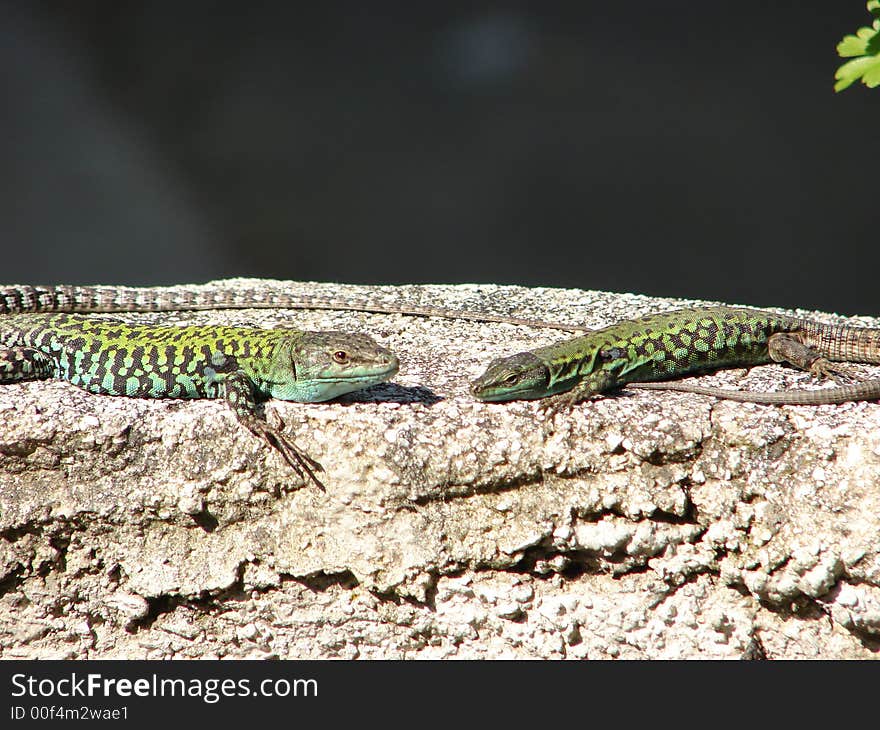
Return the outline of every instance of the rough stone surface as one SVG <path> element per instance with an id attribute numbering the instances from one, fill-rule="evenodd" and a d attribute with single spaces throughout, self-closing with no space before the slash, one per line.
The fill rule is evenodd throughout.
<path id="1" fill-rule="evenodd" d="M 246 310 L 121 316 L 139 321 L 224 323 L 365 331 L 400 354 L 402 369 L 395 381 L 328 404 L 270 403 L 302 446 L 325 466 L 326 494 L 297 481 L 281 459 L 241 428 L 222 403 L 136 400 L 91 395 L 60 381 L 0 386 L 0 656 L 7 658 L 330 657 L 351 658 L 526 657 L 559 658 L 871 658 L 880 647 L 880 409 L 874 402 L 815 407 L 772 407 L 733 403 L 684 394 L 641 391 L 600 398 L 549 419 L 539 416 L 535 403 L 480 404 L 467 395 L 467 385 L 491 357 L 560 340 L 562 333 L 508 325 L 361 313 Z M 617 319 L 694 303 L 588 291 L 489 286 L 368 287 L 268 282 L 294 291 L 501 312 L 602 326 Z M 811 387 L 807 375 L 774 365 L 709 375 L 704 382 L 750 388 Z"/>

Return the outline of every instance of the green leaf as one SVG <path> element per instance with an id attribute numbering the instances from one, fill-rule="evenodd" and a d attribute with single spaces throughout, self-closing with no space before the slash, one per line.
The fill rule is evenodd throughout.
<path id="1" fill-rule="evenodd" d="M 866 39 L 852 35 L 844 36 L 842 41 L 838 44 L 837 49 L 838 55 L 842 57 L 852 57 L 865 55 L 867 46 Z M 869 29 L 863 28 L 859 32 Z"/>
<path id="2" fill-rule="evenodd" d="M 839 57 L 853 59 L 841 65 L 835 73 L 836 84 L 834 88 L 837 93 L 861 79 L 866 86 L 872 88 L 880 85 L 880 0 L 868 0 L 867 9 L 875 19 L 871 27 L 858 28 L 855 35 L 846 35 L 836 47 Z"/>
<path id="3" fill-rule="evenodd" d="M 863 27 L 858 30 L 855 36 L 851 35 L 845 36 L 843 40 L 838 44 L 837 48 L 838 54 L 842 57 L 848 57 L 872 54 L 880 50 L 880 20 L 874 22 L 873 28 Z"/>
<path id="4" fill-rule="evenodd" d="M 866 56 L 849 61 L 838 68 L 834 78 L 838 80 L 834 87 L 835 91 L 840 91 L 848 87 L 853 83 L 861 78 L 865 86 L 874 87 L 880 84 L 880 57 L 870 57 Z"/>
<path id="5" fill-rule="evenodd" d="M 862 81 L 867 87 L 872 88 L 880 86 L 880 57 L 874 57 L 872 66 L 862 74 Z"/>

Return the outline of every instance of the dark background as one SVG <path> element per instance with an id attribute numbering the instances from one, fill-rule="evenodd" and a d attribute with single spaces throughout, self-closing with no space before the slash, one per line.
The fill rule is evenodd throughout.
<path id="1" fill-rule="evenodd" d="M 832 92 L 838 40 L 870 21 L 863 0 L 709 3 L 688 1 L 647 2 L 367 4 L 263 3 L 5 2 L 0 5 L 0 280 L 8 282 L 180 283 L 232 275 L 366 282 L 485 282 L 557 285 L 879 314 L 877 279 L 880 236 L 876 146 L 880 124 L 880 89 Z"/>

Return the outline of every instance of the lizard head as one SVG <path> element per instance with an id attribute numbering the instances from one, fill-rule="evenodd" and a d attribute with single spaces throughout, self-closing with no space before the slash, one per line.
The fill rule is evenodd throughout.
<path id="1" fill-rule="evenodd" d="M 478 399 L 484 401 L 505 401 L 521 399 L 537 399 L 547 395 L 550 383 L 550 372 L 548 367 L 540 358 L 529 352 L 523 352 L 491 361 L 486 371 L 471 383 L 470 392 Z"/>
<path id="2" fill-rule="evenodd" d="M 378 344 L 371 338 L 361 333 L 325 332 L 304 332 L 288 339 L 276 351 L 266 383 L 266 390 L 271 397 L 283 400 L 302 402 L 321 402 L 389 380 L 398 372 L 399 362 L 395 354 Z"/>

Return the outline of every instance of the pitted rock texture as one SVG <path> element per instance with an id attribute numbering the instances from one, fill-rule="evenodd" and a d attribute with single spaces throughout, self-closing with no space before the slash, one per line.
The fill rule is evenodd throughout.
<path id="1" fill-rule="evenodd" d="M 553 330 L 400 315 L 282 310 L 234 311 L 113 315 L 130 321 L 281 326 L 366 332 L 398 353 L 402 369 L 393 382 L 325 404 L 270 403 L 299 445 L 324 465 L 325 493 L 296 479 L 280 457 L 239 426 L 222 402 L 154 401 L 94 396 L 61 381 L 0 385 L 0 658 L 318 657 L 771 658 L 872 658 L 880 646 L 880 404 L 772 408 L 678 393 L 634 391 L 596 399 L 548 419 L 533 402 L 485 404 L 472 400 L 466 387 L 492 357 L 551 343 L 568 335 Z M 482 285 L 374 287 L 263 281 L 259 285 L 341 298 L 440 306 L 602 326 L 626 317 L 699 303 L 588 291 Z M 811 387 L 809 376 L 777 365 L 707 375 L 702 382 L 749 389 Z M 232 280 L 216 286 L 252 286 L 254 281 Z"/>

